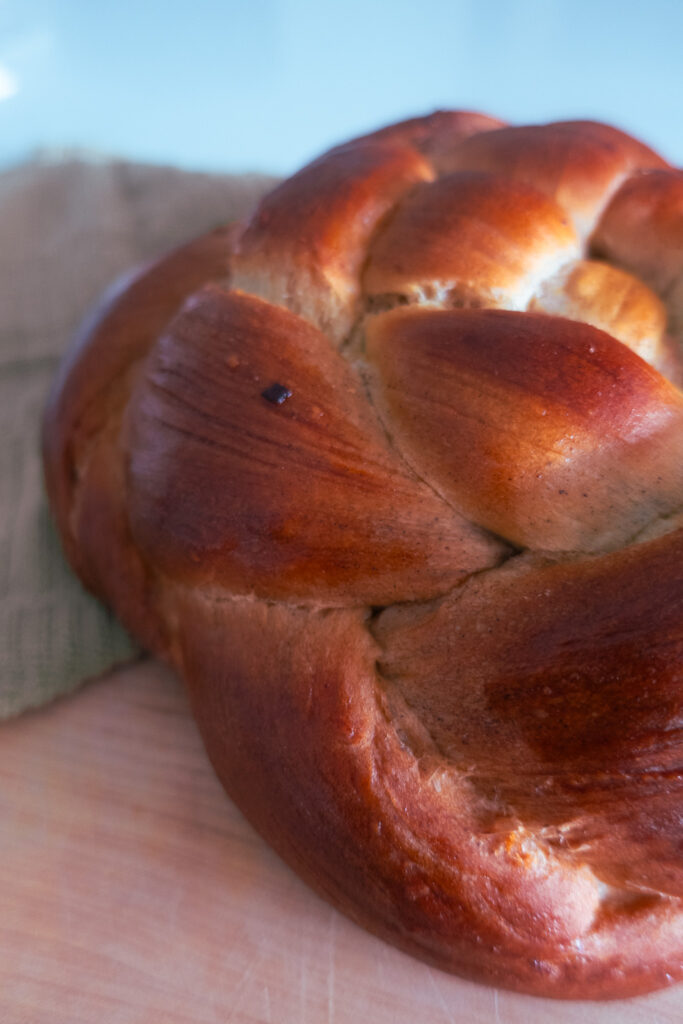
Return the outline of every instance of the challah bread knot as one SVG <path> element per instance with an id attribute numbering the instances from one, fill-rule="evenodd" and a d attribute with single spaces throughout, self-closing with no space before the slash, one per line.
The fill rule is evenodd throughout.
<path id="1" fill-rule="evenodd" d="M 138 273 L 87 322 L 55 385 L 44 425 L 48 490 L 69 558 L 86 584 L 113 607 L 127 627 L 183 674 L 210 758 L 227 790 L 260 832 L 317 891 L 371 931 L 443 968 L 520 991 L 562 997 L 615 998 L 664 986 L 683 975 L 683 716 L 683 357 L 683 178 L 651 150 L 611 127 L 585 122 L 511 128 L 478 114 L 443 112 L 395 125 L 332 150 L 275 188 L 243 226 L 213 232 Z"/>

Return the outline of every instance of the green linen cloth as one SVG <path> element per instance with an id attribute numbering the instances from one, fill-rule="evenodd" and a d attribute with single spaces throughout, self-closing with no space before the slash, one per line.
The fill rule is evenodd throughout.
<path id="1" fill-rule="evenodd" d="M 73 157 L 38 161 L 0 173 L 0 503 L 0 719 L 44 703 L 137 653 L 136 646 L 109 613 L 79 585 L 64 561 L 45 498 L 40 455 L 40 427 L 43 408 L 55 369 L 81 317 L 105 286 L 125 270 L 219 224 L 242 218 L 274 180 L 261 176 L 217 176 L 125 163 Z"/>

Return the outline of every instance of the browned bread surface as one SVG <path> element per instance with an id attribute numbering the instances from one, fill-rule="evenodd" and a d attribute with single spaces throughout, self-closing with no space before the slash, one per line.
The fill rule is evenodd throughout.
<path id="1" fill-rule="evenodd" d="M 44 424 L 46 480 L 65 548 L 76 571 L 142 641 L 183 673 L 212 763 L 233 799 L 280 854 L 324 896 L 369 929 L 440 967 L 521 991 L 560 997 L 612 998 L 654 989 L 683 977 L 683 716 L 683 401 L 681 379 L 683 197 L 680 174 L 642 144 L 609 127 L 585 121 L 519 128 L 467 112 L 440 112 L 381 130 L 331 150 L 272 191 L 245 225 L 207 235 L 137 274 L 88 320 L 55 385 Z"/>

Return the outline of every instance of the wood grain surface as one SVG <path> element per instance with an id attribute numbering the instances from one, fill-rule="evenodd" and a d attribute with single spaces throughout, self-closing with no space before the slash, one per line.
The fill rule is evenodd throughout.
<path id="1" fill-rule="evenodd" d="M 206 759 L 181 686 L 169 672 L 152 662 L 143 662 L 96 681 L 69 698 L 0 727 L 0 1024 L 333 1024 L 535 1024 L 539 1022 L 673 1024 L 683 1019 L 683 986 L 640 999 L 616 1003 L 564 1003 L 528 998 L 468 983 L 420 964 L 363 932 L 317 898 L 267 848 L 225 796 Z"/>

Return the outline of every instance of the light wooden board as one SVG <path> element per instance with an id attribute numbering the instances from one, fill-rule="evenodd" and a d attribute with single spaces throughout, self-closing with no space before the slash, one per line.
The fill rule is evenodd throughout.
<path id="1" fill-rule="evenodd" d="M 471 984 L 429 968 L 368 935 L 319 900 L 270 852 L 224 795 L 207 762 L 180 685 L 170 673 L 150 661 L 101 679 L 52 707 L 0 726 L 0 1021 L 4 1024 L 393 1024 L 547 1024 L 609 1024 L 679 1024 L 683 1017 L 683 986 L 645 998 L 612 1004 L 563 1003 L 532 999 Z"/>

